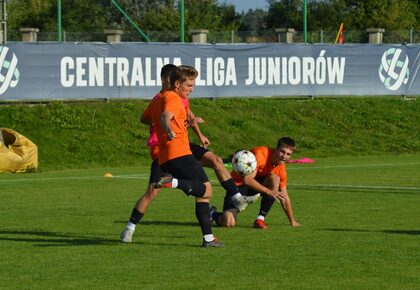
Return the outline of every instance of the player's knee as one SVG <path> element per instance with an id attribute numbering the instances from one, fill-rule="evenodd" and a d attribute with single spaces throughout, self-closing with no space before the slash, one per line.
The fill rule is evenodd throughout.
<path id="1" fill-rule="evenodd" d="M 224 167 L 223 163 L 223 159 L 216 155 L 214 155 L 210 158 L 211 168 L 212 166 L 214 170 L 219 171 L 217 170 L 222 170 Z"/>
<path id="2" fill-rule="evenodd" d="M 235 220 L 229 220 L 228 222 L 227 220 L 225 226 L 228 227 L 235 227 L 236 223 Z"/>
<path id="3" fill-rule="evenodd" d="M 236 225 L 236 221 L 234 217 L 235 216 L 233 216 L 229 214 L 225 214 L 223 217 L 223 225 L 226 227 L 234 227 Z"/>
<path id="4" fill-rule="evenodd" d="M 233 219 L 229 219 L 225 221 L 225 227 L 235 227 L 236 223 L 237 222 Z"/>
<path id="5" fill-rule="evenodd" d="M 154 188 L 150 190 L 149 194 L 149 198 L 151 199 L 155 199 L 157 196 L 159 192 L 159 189 L 156 189 Z"/>
<path id="6" fill-rule="evenodd" d="M 210 199 L 212 196 L 212 188 L 210 183 L 208 182 L 203 184 L 205 185 L 205 191 L 203 196 L 201 197 L 205 199 Z"/>
<path id="7" fill-rule="evenodd" d="M 215 168 L 225 167 L 224 166 L 223 161 L 221 157 L 217 156 L 216 155 L 213 159 L 213 164 Z"/>
<path id="8" fill-rule="evenodd" d="M 280 181 L 280 177 L 278 175 L 274 174 L 270 174 L 269 177 L 270 180 L 274 182 L 278 182 Z"/>
<path id="9" fill-rule="evenodd" d="M 272 187 L 278 187 L 280 183 L 280 177 L 274 174 L 269 174 L 264 181 L 265 185 L 265 186 Z"/>
<path id="10" fill-rule="evenodd" d="M 158 194 L 160 190 L 161 189 L 158 189 L 154 188 L 154 184 L 150 184 L 145 194 L 146 197 L 150 199 L 154 199 Z"/>

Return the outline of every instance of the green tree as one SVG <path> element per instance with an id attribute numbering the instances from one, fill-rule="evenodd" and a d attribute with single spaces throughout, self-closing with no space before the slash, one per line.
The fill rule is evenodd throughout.
<path id="1" fill-rule="evenodd" d="M 292 28 L 299 29 L 302 25 L 302 0 L 283 0 L 279 1 L 273 0 L 268 0 L 269 7 L 267 16 L 266 20 L 266 24 L 268 28 Z"/>
<path id="2" fill-rule="evenodd" d="M 347 25 L 350 29 L 365 29 L 371 27 L 379 27 L 391 30 L 409 29 L 418 25 L 419 17 L 419 9 L 415 2 L 411 0 L 362 0 L 335 0 L 338 1 L 344 1 L 347 9 L 345 16 Z"/>
<path id="3" fill-rule="evenodd" d="M 118 3 L 141 29 L 147 32 L 153 31 L 170 32 L 178 34 L 180 25 L 179 8 L 179 1 L 163 0 L 118 0 Z M 224 4 L 220 5 L 214 0 L 185 0 L 185 31 L 187 32 L 191 29 L 208 29 L 213 31 L 222 30 L 236 30 L 239 25 L 238 18 L 240 17 L 236 14 L 233 6 Z M 107 15 L 108 22 L 123 29 L 125 31 L 134 32 L 134 29 L 115 7 Z M 151 37 L 152 41 L 156 40 Z"/>
<path id="4" fill-rule="evenodd" d="M 18 30 L 23 27 L 31 27 L 38 28 L 44 31 L 45 25 L 45 20 L 50 17 L 49 13 L 54 2 L 54 0 L 11 0 L 7 2 L 8 19 L 7 20 L 8 30 Z"/>
<path id="5" fill-rule="evenodd" d="M 225 4 L 220 5 L 216 0 L 185 0 L 185 6 L 186 26 L 191 29 L 200 28 L 205 29 L 216 30 L 236 30 L 239 25 L 239 16 L 235 12 L 234 6 Z"/>
<path id="6" fill-rule="evenodd" d="M 34 27 L 39 29 L 44 32 L 53 32 L 57 31 L 57 0 L 10 0 L 8 3 L 8 24 L 9 30 L 17 30 L 22 27 Z M 62 29 L 66 31 L 77 32 L 103 31 L 105 20 L 104 15 L 105 1 L 100 1 L 92 0 L 62 0 Z"/>
<path id="7" fill-rule="evenodd" d="M 336 31 L 342 21 L 345 25 L 345 33 L 355 32 L 352 42 L 362 42 L 366 41 L 366 29 L 370 27 L 376 27 L 385 28 L 386 31 L 401 31 L 401 35 L 406 33 L 411 28 L 419 29 L 420 17 L 420 9 L 419 0 L 312 0 L 307 0 L 308 7 L 307 22 L 308 31 L 316 31 L 322 29 L 325 31 Z M 266 20 L 266 28 L 290 27 L 298 30 L 303 30 L 303 0 L 268 0 L 269 8 Z M 394 37 L 397 43 L 401 37 Z"/>
<path id="8" fill-rule="evenodd" d="M 252 35 L 260 35 L 266 30 L 265 19 L 267 15 L 267 12 L 261 9 L 251 9 L 246 12 L 242 13 L 240 19 L 240 25 L 238 29 L 240 31 L 250 31 Z"/>

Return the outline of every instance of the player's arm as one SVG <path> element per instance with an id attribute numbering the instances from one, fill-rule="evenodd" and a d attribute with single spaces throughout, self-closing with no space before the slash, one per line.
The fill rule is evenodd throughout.
<path id="1" fill-rule="evenodd" d="M 255 191 L 258 192 L 268 195 L 276 199 L 277 201 L 282 202 L 285 197 L 282 192 L 276 191 L 274 191 L 266 187 L 257 181 L 255 179 L 257 173 L 257 169 L 252 173 L 244 177 L 244 183 Z"/>
<path id="2" fill-rule="evenodd" d="M 204 123 L 205 121 L 200 117 L 196 117 L 192 111 L 190 110 L 188 110 L 187 115 L 189 123 L 189 124 L 197 136 L 204 147 L 208 147 L 210 144 L 209 140 L 208 139 L 205 135 L 203 135 L 200 129 L 198 124 L 200 123 Z"/>
<path id="3" fill-rule="evenodd" d="M 292 227 L 300 227 L 301 225 L 295 220 L 293 212 L 292 204 L 289 196 L 287 190 L 286 186 L 284 186 L 280 188 L 280 189 L 282 193 L 285 197 L 281 202 L 281 204 L 286 215 Z"/>
<path id="4" fill-rule="evenodd" d="M 160 117 L 162 127 L 167 134 L 169 140 L 172 140 L 176 137 L 176 133 L 172 130 L 171 125 L 171 120 L 173 119 L 174 115 L 172 112 L 168 111 L 164 111 L 161 116 L 161 119 Z"/>

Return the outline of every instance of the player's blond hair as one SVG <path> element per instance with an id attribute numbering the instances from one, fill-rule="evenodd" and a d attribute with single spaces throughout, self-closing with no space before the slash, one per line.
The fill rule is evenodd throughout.
<path id="1" fill-rule="evenodd" d="M 175 82 L 178 81 L 182 83 L 186 81 L 188 79 L 195 79 L 198 75 L 198 73 L 196 69 L 190 66 L 184 66 L 184 65 L 176 68 L 171 71 L 170 76 L 169 75 L 171 88 L 175 88 Z"/>

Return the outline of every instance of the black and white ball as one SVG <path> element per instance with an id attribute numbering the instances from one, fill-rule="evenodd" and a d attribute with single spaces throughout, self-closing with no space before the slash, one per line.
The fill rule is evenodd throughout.
<path id="1" fill-rule="evenodd" d="M 232 162 L 232 167 L 235 172 L 242 176 L 246 176 L 250 174 L 256 169 L 257 165 L 257 161 L 255 155 L 251 152 L 247 150 L 241 150 L 237 152 L 233 155 Z"/>

